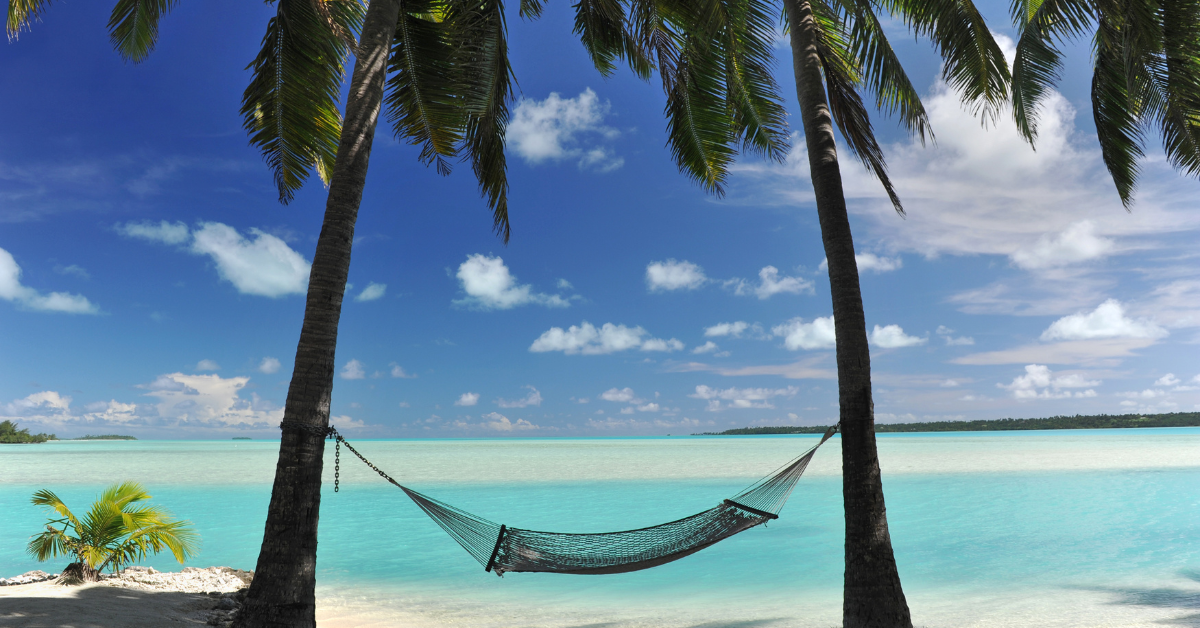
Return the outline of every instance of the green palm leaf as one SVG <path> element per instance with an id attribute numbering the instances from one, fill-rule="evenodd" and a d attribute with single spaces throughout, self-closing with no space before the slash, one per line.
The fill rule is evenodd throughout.
<path id="1" fill-rule="evenodd" d="M 1033 145 L 1037 135 L 1037 115 L 1040 104 L 1051 85 L 1059 79 L 1062 68 L 1061 53 L 1055 42 L 1077 37 L 1088 29 L 1093 21 L 1093 9 L 1086 0 L 1016 0 L 1012 5 L 1011 12 L 1020 30 L 1012 72 L 1012 93 L 1013 113 L 1019 132 Z"/>
<path id="2" fill-rule="evenodd" d="M 675 72 L 675 81 L 667 95 L 668 139 L 672 154 L 683 173 L 694 179 L 710 192 L 720 196 L 724 194 L 723 184 L 727 177 L 727 169 L 733 158 L 734 152 L 732 145 L 735 139 L 726 105 L 726 92 L 721 80 L 724 72 L 719 55 L 709 54 L 706 45 L 689 36 L 685 36 Z"/>
<path id="3" fill-rule="evenodd" d="M 1094 70 L 1091 95 L 1095 123 L 1103 160 L 1113 179 L 1123 204 L 1128 208 L 1131 204 L 1139 170 L 1138 161 L 1143 155 L 1143 132 L 1138 121 L 1141 111 L 1137 96 L 1130 88 L 1133 83 L 1120 47 L 1120 31 L 1107 19 L 1103 17 L 1098 22 L 1094 52 Z"/>
<path id="4" fill-rule="evenodd" d="M 22 30 L 30 30 L 32 22 L 39 20 L 50 4 L 50 0 L 9 0 L 6 22 L 6 30 L 9 41 L 16 40 Z"/>
<path id="5" fill-rule="evenodd" d="M 315 165 L 321 173 L 332 172 L 341 128 L 341 119 L 338 104 L 345 60 L 350 47 L 310 0 L 278 0 L 276 16 L 270 20 L 258 55 L 250 67 L 253 71 L 252 80 L 242 96 L 243 127 L 251 134 L 251 144 L 259 147 L 273 172 L 281 203 L 290 202 Z M 364 5 L 358 0 L 325 3 L 331 20 L 346 32 L 357 33 L 362 24 Z"/>
<path id="6" fill-rule="evenodd" d="M 154 49 L 158 36 L 158 25 L 160 18 L 174 8 L 179 0 L 118 0 L 112 12 L 108 25 L 111 41 L 115 49 L 126 59 L 138 63 L 145 59 Z"/>

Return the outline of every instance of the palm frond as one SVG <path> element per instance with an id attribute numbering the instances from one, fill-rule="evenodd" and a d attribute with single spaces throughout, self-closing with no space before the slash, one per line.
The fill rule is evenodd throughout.
<path id="1" fill-rule="evenodd" d="M 850 41 L 840 22 L 829 6 L 819 0 L 812 1 L 816 21 L 817 49 L 824 72 L 830 111 L 835 122 L 852 153 L 879 179 L 898 214 L 905 215 L 902 204 L 889 178 L 884 154 L 874 135 L 869 113 L 856 89 L 863 79 L 850 48 Z"/>
<path id="2" fill-rule="evenodd" d="M 344 40 L 331 30 L 325 18 L 313 8 L 312 0 L 278 0 L 276 16 L 270 20 L 258 55 L 249 68 L 253 70 L 251 83 L 243 93 L 242 105 L 243 125 L 251 136 L 251 144 L 259 147 L 273 172 L 281 203 L 288 203 L 303 184 L 315 164 L 323 164 L 322 171 L 332 172 L 340 135 L 341 121 L 338 103 L 345 62 L 349 49 Z M 360 0 L 327 3 L 331 18 L 349 32 L 356 33 L 360 30 L 365 8 Z"/>
<path id="3" fill-rule="evenodd" d="M 16 40 L 22 30 L 30 31 L 32 22 L 40 20 L 42 15 L 48 8 L 51 0 L 9 0 L 6 22 L 6 32 L 10 42 Z"/>
<path id="4" fill-rule="evenodd" d="M 664 93 L 670 94 L 677 79 L 676 75 L 682 37 L 669 26 L 667 15 L 668 8 L 662 0 L 638 0 L 631 5 L 629 21 L 635 43 L 645 56 L 652 61 L 659 73 L 662 81 Z M 685 11 L 693 5 L 687 3 L 682 7 Z"/>
<path id="5" fill-rule="evenodd" d="M 158 36 L 160 18 L 174 8 L 179 0 L 117 0 L 110 17 L 108 25 L 110 40 L 117 52 L 127 60 L 138 63 L 145 59 L 154 49 Z"/>
<path id="6" fill-rule="evenodd" d="M 704 43 L 698 42 L 696 37 L 685 36 L 676 68 L 675 81 L 667 95 L 668 139 L 672 154 L 681 171 L 695 180 L 708 191 L 719 196 L 723 195 L 728 166 L 732 161 L 734 136 L 727 106 L 725 90 L 722 80 L 724 72 L 719 55 L 709 54 Z"/>
<path id="7" fill-rule="evenodd" d="M 1162 4 L 1162 29 L 1153 54 L 1141 54 L 1148 79 L 1148 115 L 1158 124 L 1167 158 L 1175 168 L 1192 176 L 1200 176 L 1200 0 L 1174 0 Z"/>
<path id="8" fill-rule="evenodd" d="M 43 489 L 35 492 L 31 501 L 32 505 L 44 507 L 58 514 L 62 517 L 73 527 L 78 528 L 79 522 L 76 516 L 54 492 L 46 489 Z"/>
<path id="9" fill-rule="evenodd" d="M 643 79 L 649 78 L 653 65 L 647 51 L 639 45 L 627 20 L 623 4 L 618 0 L 578 0 L 575 5 L 576 13 L 573 32 L 579 36 L 594 66 L 606 77 L 614 73 L 617 60 L 625 60 L 636 75 Z"/>
<path id="10" fill-rule="evenodd" d="M 447 19 L 452 26 L 451 38 L 456 49 L 454 63 L 458 69 L 466 121 L 463 146 L 479 183 L 482 194 L 493 211 L 493 228 L 506 244 L 511 236 L 507 202 L 508 187 L 504 146 L 504 133 L 509 117 L 509 105 L 512 99 L 512 72 L 508 57 L 503 5 L 500 0 L 452 0 Z"/>
<path id="11" fill-rule="evenodd" d="M 535 19 L 540 18 L 544 8 L 545 0 L 520 0 L 519 15 L 525 19 Z"/>
<path id="12" fill-rule="evenodd" d="M 742 149 L 778 161 L 786 159 L 789 146 L 785 107 L 773 74 L 774 59 L 773 50 L 774 45 L 773 10 L 769 4 L 760 0 L 722 0 L 716 3 L 721 21 L 721 32 L 717 34 L 724 57 L 725 83 L 735 137 L 739 138 Z"/>
<path id="13" fill-rule="evenodd" d="M 1094 119 L 1104 162 L 1112 177 L 1122 202 L 1127 209 L 1131 206 L 1139 170 L 1138 161 L 1143 155 L 1143 130 L 1139 124 L 1142 108 L 1138 96 L 1131 88 L 1135 83 L 1128 70 L 1120 44 L 1120 30 L 1103 15 L 1099 18 L 1094 44 L 1094 69 L 1091 94 Z"/>
<path id="14" fill-rule="evenodd" d="M 1012 92 L 1013 114 L 1019 131 L 1032 146 L 1037 137 L 1037 119 L 1039 106 L 1050 86 L 1061 78 L 1062 60 L 1056 43 L 1077 37 L 1089 29 L 1093 20 L 1092 6 L 1085 0 L 1014 0 L 1010 11 L 1020 30 L 1012 71 Z"/>
<path id="15" fill-rule="evenodd" d="M 455 49 L 449 39 L 446 22 L 436 15 L 441 9 L 428 0 L 407 0 L 402 6 L 389 59 L 389 71 L 393 74 L 387 83 L 387 92 L 384 103 L 397 139 L 421 145 L 420 160 L 427 165 L 436 161 L 438 173 L 449 174 L 450 166 L 446 159 L 455 155 L 462 138 L 463 116 L 460 108 L 459 85 L 454 64 Z"/>
<path id="16" fill-rule="evenodd" d="M 1011 77 L 1007 62 L 981 14 L 970 0 L 879 0 L 881 6 L 901 17 L 918 34 L 930 37 L 944 61 L 942 74 L 947 83 L 961 93 L 963 101 L 970 104 L 975 114 L 980 115 L 987 122 L 995 119 L 1007 98 Z"/>
<path id="17" fill-rule="evenodd" d="M 832 6 L 849 25 L 849 49 L 862 76 L 862 85 L 875 94 L 875 106 L 885 114 L 898 116 L 902 124 L 924 144 L 926 140 L 934 141 L 934 135 L 925 109 L 917 91 L 912 84 L 889 41 L 869 0 L 838 0 L 838 5 Z"/>

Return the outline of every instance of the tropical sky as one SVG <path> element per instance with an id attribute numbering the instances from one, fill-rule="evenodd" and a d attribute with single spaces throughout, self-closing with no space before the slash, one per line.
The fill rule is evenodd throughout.
<path id="1" fill-rule="evenodd" d="M 359 220 L 338 346 L 331 421 L 342 431 L 365 437 L 597 436 L 684 434 L 746 426 L 831 424 L 838 416 L 830 296 L 786 45 L 779 39 L 777 73 L 796 134 L 786 163 L 740 158 L 722 198 L 708 194 L 678 172 L 667 149 L 661 87 L 622 70 L 605 79 L 594 70 L 573 35 L 570 3 L 552 1 L 538 22 L 508 16 L 512 61 L 519 88 L 507 136 L 512 241 L 499 241 L 467 163 L 443 178 L 380 124 Z M 315 176 L 287 206 L 279 204 L 272 177 L 241 127 L 240 97 L 273 7 L 262 3 L 184 2 L 163 21 L 158 49 L 143 64 L 124 63 L 112 50 L 105 30 L 110 2 L 55 3 L 34 28 L 0 50 L 0 268 L 0 418 L 63 437 L 115 432 L 147 438 L 276 437 L 301 323 L 308 274 L 327 192 Z M 879 184 L 844 150 L 842 162 L 871 341 L 876 420 L 892 422 L 1200 410 L 1200 258 L 1194 245 L 1200 223 L 1200 184 L 1171 171 L 1151 133 L 1135 204 L 1126 212 L 1101 161 L 1091 118 L 1087 40 L 1071 49 L 1063 80 L 1043 110 L 1036 152 L 1017 135 L 1008 111 L 984 127 L 941 80 L 934 49 L 893 22 L 888 29 L 929 112 L 937 142 L 921 145 L 884 116 L 875 123 L 908 218 L 897 216 Z M 1003 46 L 1013 47 L 1006 2 L 980 5 Z"/>

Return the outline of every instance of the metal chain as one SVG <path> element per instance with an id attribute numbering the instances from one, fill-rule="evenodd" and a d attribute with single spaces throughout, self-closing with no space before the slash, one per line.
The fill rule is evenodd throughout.
<path id="1" fill-rule="evenodd" d="M 344 439 L 333 426 L 328 426 L 324 427 L 317 425 L 300 421 L 288 419 L 281 422 L 280 429 L 294 429 L 323 437 L 325 439 L 332 439 L 336 441 L 335 452 L 335 478 L 334 493 L 339 492 L 340 488 L 340 448 Z"/>
<path id="2" fill-rule="evenodd" d="M 340 469 L 340 449 L 342 441 L 340 437 L 336 440 L 335 453 L 335 487 L 334 489 L 335 493 L 339 491 Z"/>

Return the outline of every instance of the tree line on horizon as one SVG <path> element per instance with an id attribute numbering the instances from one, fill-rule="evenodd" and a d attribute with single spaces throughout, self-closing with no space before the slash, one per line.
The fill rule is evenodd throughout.
<path id="1" fill-rule="evenodd" d="M 792 70 L 831 287 L 835 323 L 846 525 L 843 628 L 913 628 L 890 542 L 877 452 L 865 317 L 833 128 L 838 127 L 848 149 L 881 182 L 899 216 L 905 215 L 871 125 L 870 106 L 893 117 L 921 141 L 934 139 L 924 107 L 883 31 L 889 19 L 932 42 L 944 62 L 941 74 L 974 112 L 991 121 L 1009 104 L 1018 129 L 1031 145 L 1036 141 L 1039 105 L 1062 75 L 1061 44 L 1090 34 L 1093 48 L 1092 105 L 1102 156 L 1124 205 L 1130 207 L 1146 134 L 1160 132 L 1168 160 L 1179 170 L 1195 177 L 1200 171 L 1200 4 L 1194 0 L 1012 0 L 1011 17 L 1020 33 L 1011 70 L 976 6 L 964 0 L 577 0 L 573 27 L 597 71 L 608 77 L 622 62 L 643 80 L 659 74 L 666 97 L 667 141 L 679 169 L 709 193 L 722 194 L 729 166 L 740 152 L 782 161 L 788 153 L 786 110 L 772 71 L 779 15 L 792 52 Z M 470 162 L 492 216 L 492 227 L 506 244 L 510 237 L 504 135 L 513 94 L 503 0 L 275 0 L 276 14 L 268 23 L 241 106 L 245 129 L 275 175 L 280 201 L 286 203 L 314 169 L 329 185 L 325 220 L 316 246 L 294 370 L 286 401 L 283 436 L 256 574 L 236 626 L 315 626 L 315 574 L 320 487 L 338 328 L 354 233 L 379 113 L 384 112 L 397 139 L 422 146 L 421 161 L 448 175 L 452 158 Z M 117 0 L 109 24 L 112 44 L 125 59 L 139 63 L 154 49 L 160 20 L 177 0 Z M 9 0 L 7 31 L 12 39 L 47 9 L 51 0 Z M 533 21 L 541 15 L 545 0 L 519 0 L 519 16 Z M 343 117 L 338 104 L 349 55 L 356 56 Z"/>
<path id="2" fill-rule="evenodd" d="M 1045 418 L 1008 418 L 987 420 L 919 422 L 911 423 L 876 423 L 875 432 L 880 433 L 986 431 L 1093 429 L 1185 427 L 1200 426 L 1200 412 L 1180 412 L 1148 415 L 1135 414 L 1115 415 L 1062 415 Z M 695 435 L 705 436 L 750 435 L 822 434 L 829 426 L 767 426 L 736 428 L 719 432 L 707 432 Z"/>

